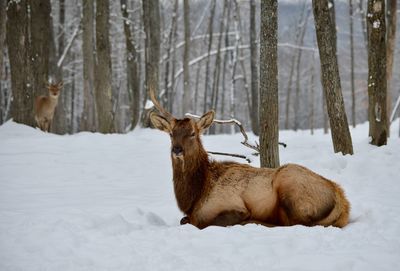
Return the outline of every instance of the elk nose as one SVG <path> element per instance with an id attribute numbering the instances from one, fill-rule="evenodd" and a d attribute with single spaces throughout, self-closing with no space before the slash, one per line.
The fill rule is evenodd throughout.
<path id="1" fill-rule="evenodd" d="M 174 146 L 172 149 L 172 152 L 176 155 L 181 155 L 183 151 L 182 147 L 178 146 Z"/>

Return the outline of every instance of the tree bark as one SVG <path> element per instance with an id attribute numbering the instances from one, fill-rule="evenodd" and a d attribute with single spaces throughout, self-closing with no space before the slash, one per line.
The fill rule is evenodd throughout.
<path id="1" fill-rule="evenodd" d="M 6 10 L 7 4 L 7 0 L 0 0 L 0 81 L 3 77 L 3 58 L 6 41 L 6 21 L 7 15 Z M 1 92 L 1 88 L 0 90 Z"/>
<path id="2" fill-rule="evenodd" d="M 191 107 L 191 100 L 190 77 L 189 65 L 190 51 L 190 11 L 189 0 L 183 0 L 184 12 L 184 39 L 185 41 L 183 59 L 183 73 L 184 78 L 183 85 L 183 95 L 182 108 L 183 114 L 188 113 Z"/>
<path id="3" fill-rule="evenodd" d="M 159 83 L 159 70 L 160 48 L 160 23 L 159 0 L 147 0 L 142 2 L 143 12 L 143 17 L 144 29 L 146 34 L 145 45 L 145 69 L 146 77 L 145 79 L 146 93 L 149 93 L 149 88 L 152 88 L 155 92 L 156 95 L 158 95 Z M 144 112 L 142 114 L 142 118 L 141 122 L 143 127 L 150 127 L 149 108 L 144 108 Z"/>
<path id="4" fill-rule="evenodd" d="M 80 130 L 85 131 L 91 131 L 93 132 L 97 130 L 97 126 L 96 123 L 97 119 L 96 115 L 96 109 L 94 101 L 94 68 L 95 64 L 94 51 L 95 48 L 94 43 L 94 0 L 83 0 L 82 7 L 82 29 L 83 27 L 82 37 L 83 68 L 83 109 L 80 122 Z"/>
<path id="5" fill-rule="evenodd" d="M 392 99 L 392 82 L 393 66 L 394 56 L 396 41 L 396 36 L 397 14 L 397 0 L 387 0 L 388 5 L 387 8 L 387 49 L 386 53 L 387 61 L 386 71 L 387 75 L 387 107 L 388 117 L 391 111 Z M 390 123 L 388 123 L 388 128 L 390 131 Z"/>
<path id="6" fill-rule="evenodd" d="M 34 115 L 34 103 L 35 93 L 33 87 L 32 77 L 30 73 L 29 48 L 30 48 L 29 39 L 29 25 L 28 23 L 29 19 L 27 9 L 28 5 L 27 0 L 22 0 L 18 2 L 12 1 L 8 3 L 7 14 L 7 22 L 6 26 L 7 32 L 7 39 L 8 53 L 10 61 L 11 75 L 11 81 L 13 97 L 11 105 L 11 115 L 14 121 L 34 127 L 35 126 Z"/>
<path id="7" fill-rule="evenodd" d="M 278 99 L 278 80 L 277 57 L 277 40 L 278 22 L 277 18 L 278 14 L 278 5 L 277 0 L 261 0 L 261 18 L 260 41 L 260 98 L 261 102 L 260 107 L 260 157 L 261 167 L 265 167 L 274 168 L 279 167 L 279 150 L 278 146 L 279 132 Z"/>
<path id="8" fill-rule="evenodd" d="M 114 132 L 114 126 L 112 102 L 112 81 L 111 50 L 111 46 L 109 38 L 109 0 L 96 0 L 96 52 L 95 79 L 95 92 L 98 115 L 99 132 L 104 133 L 110 133 Z"/>
<path id="9" fill-rule="evenodd" d="M 255 0 L 250 0 L 250 43 L 251 73 L 251 124 L 252 130 L 255 135 L 259 135 L 259 95 L 258 74 L 258 57 L 257 46 L 256 23 L 256 7 Z"/>
<path id="10" fill-rule="evenodd" d="M 210 109 L 210 107 L 207 101 L 208 99 L 208 95 L 210 87 L 210 53 L 212 48 L 213 36 L 213 26 L 216 3 L 216 0 L 211 0 L 212 2 L 211 11 L 208 26 L 208 51 L 207 49 L 208 54 L 206 62 L 205 81 L 204 102 L 204 109 L 203 111 L 205 112 Z M 211 99 L 211 109 L 213 106 L 213 99 Z M 217 59 L 219 56 L 219 52 L 218 50 Z M 211 93 L 214 94 L 214 92 Z"/>
<path id="11" fill-rule="evenodd" d="M 302 54 L 302 50 L 300 48 L 297 53 L 296 60 L 296 88 L 294 106 L 294 131 L 297 131 L 299 124 L 299 119 L 300 93 L 300 80 L 301 66 L 300 68 Z M 303 48 L 304 42 L 304 37 L 307 29 L 308 21 L 311 11 L 310 7 L 309 9 L 308 7 L 307 10 L 304 10 L 304 14 L 303 19 L 301 24 L 301 28 L 299 38 L 298 45 Z M 306 9 L 306 8 L 306 7 L 303 8 Z"/>
<path id="12" fill-rule="evenodd" d="M 29 0 L 30 10 L 30 36 L 31 42 L 30 51 L 30 55 L 33 77 L 33 88 L 36 93 L 47 94 L 46 84 L 48 80 L 49 62 L 49 55 L 51 31 L 50 24 L 50 15 L 51 9 L 50 0 Z"/>
<path id="13" fill-rule="evenodd" d="M 354 34 L 353 20 L 354 22 L 353 13 L 353 1 L 349 0 L 349 11 L 350 31 L 350 68 L 351 72 L 350 76 L 351 84 L 351 90 L 352 104 L 351 108 L 352 116 L 352 124 L 355 129 L 356 125 L 356 116 L 355 91 L 355 87 L 354 66 Z"/>
<path id="14" fill-rule="evenodd" d="M 325 91 L 326 97 L 326 101 L 331 129 L 331 134 L 335 153 L 336 152 L 342 152 L 342 154 L 353 154 L 352 140 L 349 130 L 341 88 L 336 52 L 334 27 L 330 13 L 328 2 L 328 0 L 312 0 L 316 28 L 317 40 L 320 54 L 320 58 L 322 78 L 322 85 Z"/>
<path id="15" fill-rule="evenodd" d="M 387 97 L 386 56 L 386 35 L 385 12 L 385 0 L 368 0 L 368 7 L 367 25 L 368 35 L 368 66 L 369 70 L 368 77 L 368 87 L 369 107 L 368 111 L 369 123 L 369 134 L 371 137 L 371 144 L 378 146 L 386 145 L 388 134 Z"/>
<path id="16" fill-rule="evenodd" d="M 140 80 L 138 76 L 138 69 L 137 54 L 134 37 L 130 27 L 128 11 L 127 2 L 126 0 L 120 0 L 121 8 L 122 15 L 124 19 L 124 30 L 126 47 L 127 63 L 127 84 L 128 92 L 130 99 L 130 106 L 132 115 L 131 120 L 131 129 L 135 128 L 139 120 L 140 100 L 140 88 L 139 84 Z"/>

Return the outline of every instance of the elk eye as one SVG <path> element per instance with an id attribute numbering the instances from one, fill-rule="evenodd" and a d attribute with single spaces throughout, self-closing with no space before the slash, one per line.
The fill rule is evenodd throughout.
<path id="1" fill-rule="evenodd" d="M 190 133 L 192 134 L 189 136 L 194 137 L 195 137 L 195 132 L 192 132 L 194 133 Z"/>

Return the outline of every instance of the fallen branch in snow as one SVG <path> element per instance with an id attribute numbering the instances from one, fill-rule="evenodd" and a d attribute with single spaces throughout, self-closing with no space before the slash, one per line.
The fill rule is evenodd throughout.
<path id="1" fill-rule="evenodd" d="M 244 155 L 236 154 L 228 153 L 218 152 L 208 151 L 208 153 L 215 155 L 231 156 L 233 157 L 245 159 L 248 163 L 251 163 L 251 160 L 247 157 Z"/>
<path id="2" fill-rule="evenodd" d="M 248 137 L 241 122 L 235 119 L 226 120 L 222 120 L 214 119 L 213 122 L 220 124 L 234 124 L 238 126 L 244 138 L 244 140 L 241 144 L 256 151 L 257 152 L 252 155 L 258 156 L 260 152 L 260 148 L 258 143 L 256 141 L 254 146 L 248 142 Z M 200 116 L 189 113 L 187 113 L 184 115 L 191 118 L 200 119 Z M 279 145 L 281 145 L 285 147 L 286 149 L 287 145 L 284 143 L 279 142 Z"/>

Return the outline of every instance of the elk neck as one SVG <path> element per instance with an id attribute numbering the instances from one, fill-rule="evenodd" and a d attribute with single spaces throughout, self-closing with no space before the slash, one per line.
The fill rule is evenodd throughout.
<path id="1" fill-rule="evenodd" d="M 210 161 L 208 159 L 208 155 L 201 144 L 200 139 L 199 140 L 199 147 L 196 152 L 190 154 L 192 155 L 187 154 L 182 160 L 171 157 L 173 169 L 173 179 L 175 195 L 178 205 L 182 212 L 188 215 L 192 212 L 194 206 L 200 198 L 204 190 L 210 175 L 209 172 Z"/>

